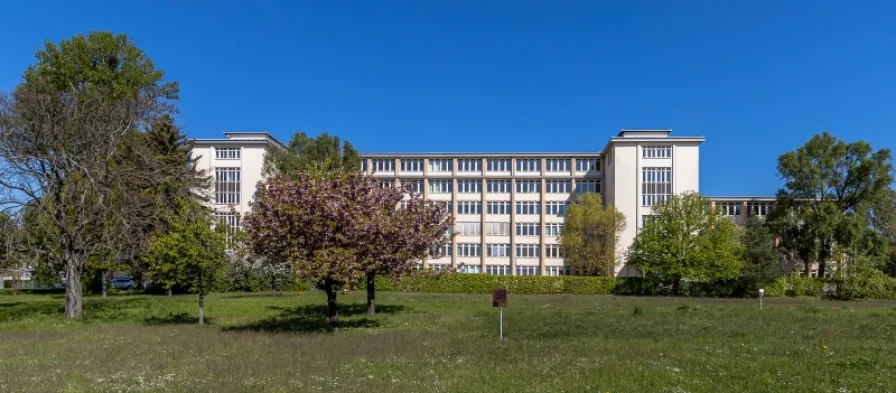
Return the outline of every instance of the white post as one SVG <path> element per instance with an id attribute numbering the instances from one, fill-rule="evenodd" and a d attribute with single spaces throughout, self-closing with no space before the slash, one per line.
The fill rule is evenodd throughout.
<path id="1" fill-rule="evenodd" d="M 763 308 L 763 302 L 764 292 L 764 288 L 760 288 L 762 289 L 759 289 L 760 308 L 761 311 Z"/>

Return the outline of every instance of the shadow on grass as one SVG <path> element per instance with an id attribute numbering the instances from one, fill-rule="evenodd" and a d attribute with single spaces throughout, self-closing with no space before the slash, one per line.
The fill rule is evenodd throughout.
<path id="1" fill-rule="evenodd" d="M 144 319 L 144 323 L 151 326 L 166 325 L 181 325 L 198 324 L 198 317 L 185 312 L 180 312 L 178 313 L 168 313 L 167 315 L 159 316 L 151 316 Z M 205 324 L 213 324 L 210 318 L 206 317 L 204 320 Z"/>
<path id="2" fill-rule="evenodd" d="M 225 330 L 232 331 L 294 332 L 299 333 L 324 332 L 331 330 L 327 317 L 327 307 L 323 305 L 305 305 L 297 307 L 286 307 L 272 306 L 267 308 L 280 312 L 276 316 L 247 324 L 225 328 Z M 378 321 L 366 315 L 367 307 L 363 304 L 339 304 L 339 329 L 375 328 L 380 326 Z M 393 314 L 407 310 L 405 306 L 397 305 L 381 305 L 377 307 L 377 314 Z"/>

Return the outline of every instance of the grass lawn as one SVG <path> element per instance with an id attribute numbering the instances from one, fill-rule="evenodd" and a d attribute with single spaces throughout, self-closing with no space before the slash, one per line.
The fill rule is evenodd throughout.
<path id="1" fill-rule="evenodd" d="M 196 326 L 196 296 L 115 295 L 105 299 L 91 297 L 85 300 L 85 321 L 72 322 L 62 319 L 62 295 L 0 295 L 0 392 L 608 392 L 896 392 L 896 302 L 838 302 L 803 299 L 766 299 L 765 310 L 759 312 L 757 300 L 655 298 L 573 295 L 509 295 L 509 307 L 504 311 L 506 341 L 497 340 L 497 310 L 491 307 L 489 295 L 379 293 L 380 315 L 366 317 L 363 292 L 340 297 L 343 330 L 336 334 L 326 332 L 324 295 L 316 291 L 302 295 L 216 294 L 207 299 L 208 326 Z"/>

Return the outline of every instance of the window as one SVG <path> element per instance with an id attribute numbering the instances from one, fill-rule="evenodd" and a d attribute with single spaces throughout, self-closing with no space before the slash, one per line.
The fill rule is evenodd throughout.
<path id="1" fill-rule="evenodd" d="M 570 172 L 570 159 L 545 159 L 546 169 L 547 172 Z"/>
<path id="2" fill-rule="evenodd" d="M 494 275 L 511 275 L 511 270 L 509 265 L 486 265 L 486 273 Z"/>
<path id="3" fill-rule="evenodd" d="M 453 159 L 429 159 L 429 172 L 452 172 L 452 167 Z"/>
<path id="4" fill-rule="evenodd" d="M 489 235 L 505 235 L 505 236 L 510 234 L 510 223 L 506 222 L 486 222 L 486 234 Z"/>
<path id="5" fill-rule="evenodd" d="M 457 171 L 460 172 L 481 172 L 482 160 L 480 159 L 458 159 L 457 162 L 458 166 Z"/>
<path id="6" fill-rule="evenodd" d="M 546 180 L 546 193 L 570 193 L 571 189 L 571 180 Z"/>
<path id="7" fill-rule="evenodd" d="M 477 214 L 481 214 L 482 205 L 480 201 L 457 201 L 457 214 L 470 214 L 474 215 Z"/>
<path id="8" fill-rule="evenodd" d="M 452 201 L 439 201 L 438 203 L 442 204 L 444 207 L 445 205 L 446 213 L 449 215 L 453 214 L 453 205 Z"/>
<path id="9" fill-rule="evenodd" d="M 770 213 L 773 208 L 773 203 L 767 202 L 750 202 L 748 205 L 748 214 L 754 216 L 766 216 Z"/>
<path id="10" fill-rule="evenodd" d="M 517 201 L 516 204 L 516 214 L 521 215 L 531 215 L 540 214 L 541 207 L 540 202 L 534 201 Z"/>
<path id="11" fill-rule="evenodd" d="M 475 265 L 461 265 L 458 270 L 462 273 L 481 273 L 481 266 L 477 264 Z"/>
<path id="12" fill-rule="evenodd" d="M 541 159 L 517 159 L 516 164 L 517 162 L 516 168 L 518 172 L 541 172 Z"/>
<path id="13" fill-rule="evenodd" d="M 457 257 L 477 257 L 481 256 L 481 244 L 477 243 L 457 243 Z"/>
<path id="14" fill-rule="evenodd" d="M 429 182 L 429 193 L 452 193 L 452 180 L 434 180 L 430 179 Z"/>
<path id="15" fill-rule="evenodd" d="M 521 236 L 540 236 L 541 230 L 540 223 L 516 223 L 516 235 Z"/>
<path id="16" fill-rule="evenodd" d="M 511 214 L 510 207 L 510 201 L 487 201 L 487 214 Z"/>
<path id="17" fill-rule="evenodd" d="M 235 213 L 227 212 L 214 212 L 214 217 L 225 225 L 226 225 L 226 239 L 228 244 L 230 243 L 234 234 L 240 232 L 241 228 L 240 222 L 240 218 L 239 214 Z"/>
<path id="18" fill-rule="evenodd" d="M 215 148 L 215 159 L 240 159 L 241 148 Z"/>
<path id="19" fill-rule="evenodd" d="M 569 267 L 567 266 L 546 266 L 546 274 L 549 276 L 565 276 L 569 275 Z"/>
<path id="20" fill-rule="evenodd" d="M 394 159 L 373 159 L 373 172 L 394 172 Z"/>
<path id="21" fill-rule="evenodd" d="M 548 236 L 559 236 L 561 231 L 562 231 L 563 225 L 562 223 L 547 223 L 545 226 L 545 234 Z"/>
<path id="22" fill-rule="evenodd" d="M 482 184 L 481 180 L 457 180 L 457 193 L 481 193 Z"/>
<path id="23" fill-rule="evenodd" d="M 541 190 L 541 180 L 516 180 L 516 193 L 539 193 Z"/>
<path id="24" fill-rule="evenodd" d="M 240 179 L 241 177 L 240 168 L 232 168 L 221 167 L 215 168 L 216 178 L 216 204 L 228 204 L 232 205 L 236 204 L 240 204 Z"/>
<path id="25" fill-rule="evenodd" d="M 545 209 L 545 214 L 562 216 L 566 214 L 569 206 L 569 202 L 561 201 L 552 201 L 550 202 L 546 202 Z"/>
<path id="26" fill-rule="evenodd" d="M 411 200 L 403 200 L 399 202 L 399 208 L 403 210 L 405 210 L 409 208 Z"/>
<path id="27" fill-rule="evenodd" d="M 540 244 L 516 244 L 516 256 L 519 258 L 535 258 L 540 257 Z"/>
<path id="28" fill-rule="evenodd" d="M 430 263 L 428 266 L 429 269 L 435 271 L 449 271 L 451 268 L 450 264 L 444 263 Z"/>
<path id="29" fill-rule="evenodd" d="M 511 189 L 511 180 L 487 180 L 486 186 L 487 188 L 487 193 L 510 193 Z"/>
<path id="30" fill-rule="evenodd" d="M 422 193 L 424 189 L 424 181 L 421 179 L 401 179 L 402 186 L 408 189 L 412 192 L 417 193 Z"/>
<path id="31" fill-rule="evenodd" d="M 448 244 L 444 244 L 439 247 L 439 256 L 451 256 L 452 254 L 452 246 L 449 242 Z"/>
<path id="32" fill-rule="evenodd" d="M 368 159 L 364 158 L 362 160 L 362 164 L 361 168 L 364 173 L 367 173 L 368 169 Z"/>
<path id="33" fill-rule="evenodd" d="M 395 185 L 394 180 L 380 180 L 380 188 L 384 189 L 388 188 L 396 186 Z"/>
<path id="34" fill-rule="evenodd" d="M 486 246 L 486 257 L 510 257 L 510 245 L 505 243 L 487 243 Z"/>
<path id="35" fill-rule="evenodd" d="M 401 172 L 423 172 L 424 160 L 422 159 L 401 159 L 400 162 L 401 168 Z"/>
<path id="36" fill-rule="evenodd" d="M 581 179 L 576 181 L 576 193 L 600 193 L 600 182 L 596 180 L 585 180 Z"/>
<path id="37" fill-rule="evenodd" d="M 511 172 L 511 159 L 487 159 L 486 163 L 487 167 L 487 172 Z"/>
<path id="38" fill-rule="evenodd" d="M 540 267 L 536 265 L 516 265 L 516 274 L 520 276 L 535 276 L 540 275 Z"/>
<path id="39" fill-rule="evenodd" d="M 672 146 L 642 146 L 642 158 L 672 158 Z"/>
<path id="40" fill-rule="evenodd" d="M 563 258 L 564 256 L 561 250 L 561 246 L 558 244 L 545 244 L 545 257 L 550 258 Z"/>
<path id="41" fill-rule="evenodd" d="M 721 211 L 723 215 L 732 216 L 740 216 L 741 212 L 742 204 L 739 202 L 722 202 L 717 204 L 719 211 Z"/>
<path id="42" fill-rule="evenodd" d="M 459 235 L 480 235 L 481 231 L 481 222 L 459 222 L 455 224 L 455 232 Z"/>
<path id="43" fill-rule="evenodd" d="M 591 172 L 600 170 L 600 159 L 594 158 L 576 158 L 576 172 Z"/>
<path id="44" fill-rule="evenodd" d="M 668 200 L 672 194 L 672 175 L 671 168 L 643 168 L 642 173 L 642 206 L 653 206 L 660 202 Z"/>

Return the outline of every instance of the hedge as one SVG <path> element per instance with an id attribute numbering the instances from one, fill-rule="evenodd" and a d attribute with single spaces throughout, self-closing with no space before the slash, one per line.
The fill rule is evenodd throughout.
<path id="1" fill-rule="evenodd" d="M 440 275 L 417 275 L 406 277 L 394 284 L 388 277 L 377 277 L 375 286 L 378 290 L 389 291 L 411 291 L 445 293 L 490 293 L 499 288 L 505 288 L 509 293 L 528 294 L 550 294 L 565 293 L 588 294 L 608 294 L 613 293 L 617 284 L 617 280 L 611 277 L 537 276 L 506 276 L 483 274 L 444 274 Z"/>

